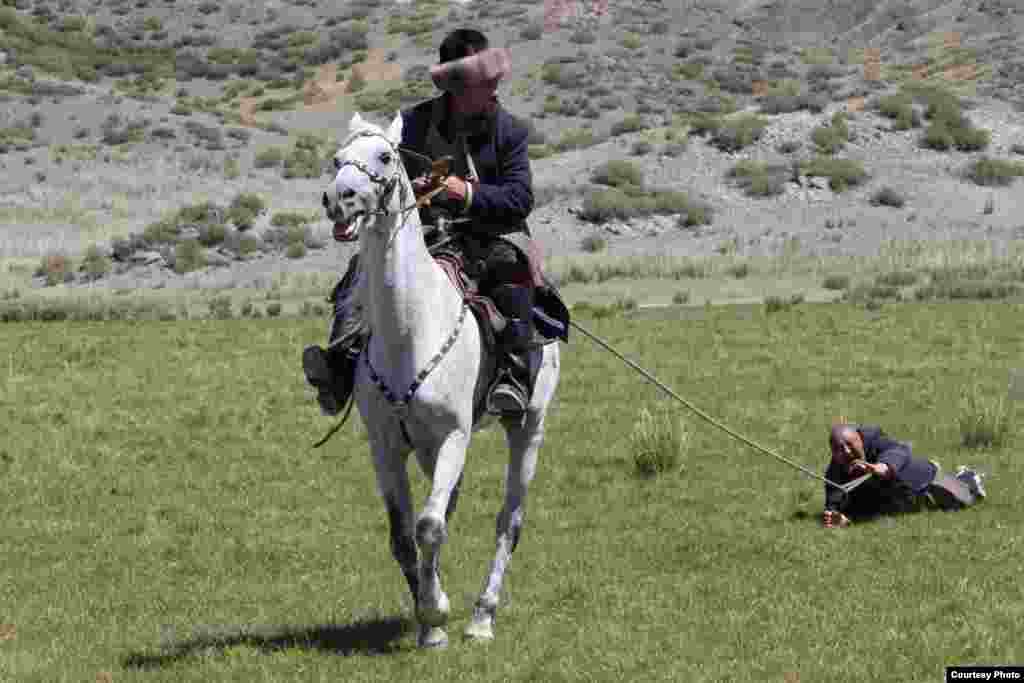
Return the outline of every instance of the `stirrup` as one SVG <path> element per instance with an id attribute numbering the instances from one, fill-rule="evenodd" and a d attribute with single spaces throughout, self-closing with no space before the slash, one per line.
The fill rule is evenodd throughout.
<path id="1" fill-rule="evenodd" d="M 518 415 L 524 413 L 528 407 L 528 401 L 525 393 L 511 377 L 506 374 L 495 383 L 488 394 L 486 404 L 487 412 L 493 415 Z"/>

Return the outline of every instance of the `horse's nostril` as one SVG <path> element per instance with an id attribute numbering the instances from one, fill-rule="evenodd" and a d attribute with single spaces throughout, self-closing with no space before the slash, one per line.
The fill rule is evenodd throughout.
<path id="1" fill-rule="evenodd" d="M 351 189 L 347 189 L 343 191 L 341 196 L 346 199 L 349 199 L 355 196 L 355 191 Z"/>
<path id="2" fill-rule="evenodd" d="M 330 207 L 329 206 L 329 200 L 328 196 L 326 192 L 324 192 L 322 198 L 322 203 L 325 209 Z"/>

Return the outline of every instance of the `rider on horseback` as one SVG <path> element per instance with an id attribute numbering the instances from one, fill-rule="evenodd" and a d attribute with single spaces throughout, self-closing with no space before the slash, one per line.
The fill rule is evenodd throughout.
<path id="1" fill-rule="evenodd" d="M 444 184 L 446 188 L 419 212 L 426 230 L 456 220 L 459 229 L 455 242 L 481 292 L 489 296 L 507 321 L 497 335 L 499 362 L 498 378 L 488 395 L 487 411 L 497 414 L 521 414 L 529 404 L 532 388 L 528 356 L 534 335 L 532 312 L 538 278 L 523 251 L 501 236 L 519 233 L 530 235 L 526 221 L 534 202 L 528 152 L 528 128 L 499 105 L 495 87 L 509 69 L 505 51 L 489 49 L 486 37 L 474 29 L 459 29 L 449 34 L 440 46 L 440 63 L 431 70 L 434 82 L 445 94 L 401 112 L 403 123 L 401 147 L 431 159 L 450 157 L 452 166 Z M 351 259 L 347 273 L 334 290 L 335 314 L 327 350 L 310 345 L 302 356 L 307 381 L 318 389 L 318 399 L 323 413 L 334 416 L 346 403 L 353 387 L 355 361 L 368 335 L 356 293 L 359 276 L 358 253 Z M 410 172 L 415 167 L 428 174 L 421 157 L 402 153 L 417 197 L 434 188 L 431 177 Z M 357 238 L 354 234 L 334 235 L 340 242 Z"/>

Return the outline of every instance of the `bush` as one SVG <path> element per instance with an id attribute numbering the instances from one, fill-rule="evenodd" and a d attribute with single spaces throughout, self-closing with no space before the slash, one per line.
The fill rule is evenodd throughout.
<path id="1" fill-rule="evenodd" d="M 760 161 L 745 160 L 738 163 L 728 171 L 727 177 L 732 178 L 737 185 L 744 189 L 746 194 L 753 197 L 765 197 L 776 196 L 784 192 L 788 170 L 785 166 L 772 164 Z"/>
<path id="2" fill-rule="evenodd" d="M 282 211 L 274 214 L 271 219 L 271 224 L 275 227 L 303 226 L 314 220 L 311 216 L 305 213 L 293 211 Z"/>
<path id="3" fill-rule="evenodd" d="M 841 150 L 848 141 L 849 133 L 845 117 L 841 113 L 837 113 L 832 120 L 831 125 L 819 127 L 814 130 L 812 134 L 812 140 L 815 144 L 819 152 L 825 154 L 834 154 Z"/>
<path id="4" fill-rule="evenodd" d="M 92 280 L 98 280 L 111 271 L 111 259 L 102 252 L 97 245 L 93 244 L 87 248 L 80 268 L 85 274 L 87 279 Z"/>
<path id="5" fill-rule="evenodd" d="M 676 305 L 684 305 L 690 302 L 691 298 L 691 294 L 689 290 L 681 290 L 674 293 L 672 299 L 672 303 Z"/>
<path id="6" fill-rule="evenodd" d="M 554 144 L 555 149 L 560 152 L 576 149 L 591 147 L 602 141 L 591 129 L 583 128 L 581 129 L 571 129 L 564 132 L 561 139 Z"/>
<path id="7" fill-rule="evenodd" d="M 630 150 L 632 156 L 641 156 L 650 153 L 654 146 L 649 142 L 645 140 L 635 141 Z"/>
<path id="8" fill-rule="evenodd" d="M 766 313 L 769 314 L 788 311 L 794 306 L 798 305 L 804 301 L 804 297 L 800 294 L 796 294 L 787 299 L 776 295 L 772 295 L 765 298 L 764 303 Z"/>
<path id="9" fill-rule="evenodd" d="M 828 275 L 824 280 L 822 285 L 825 289 L 832 290 L 844 290 L 850 287 L 850 277 L 847 275 Z"/>
<path id="10" fill-rule="evenodd" d="M 306 245 L 301 241 L 296 241 L 289 243 L 286 249 L 286 256 L 291 259 L 296 259 L 303 258 L 307 253 Z"/>
<path id="11" fill-rule="evenodd" d="M 871 201 L 872 205 L 882 205 L 897 208 L 902 208 L 905 203 L 904 198 L 895 190 L 888 186 L 880 189 L 872 196 Z"/>
<path id="12" fill-rule="evenodd" d="M 917 290 L 914 297 L 920 301 L 937 300 L 1001 300 L 1018 294 L 1020 289 L 1016 283 L 1010 282 L 995 282 L 984 280 L 974 280 L 966 279 L 957 281 L 934 281 L 930 284 Z"/>
<path id="13" fill-rule="evenodd" d="M 652 477 L 671 472 L 682 471 L 684 458 L 692 436 L 680 418 L 676 417 L 668 410 L 660 411 L 658 415 L 653 415 L 647 408 L 641 408 L 639 418 L 630 438 L 631 455 L 637 474 L 643 477 Z"/>
<path id="14" fill-rule="evenodd" d="M 232 318 L 232 308 L 230 296 L 220 295 L 212 298 L 208 303 L 210 317 L 219 320 L 228 320 Z"/>
<path id="15" fill-rule="evenodd" d="M 617 136 L 629 133 L 636 132 L 646 129 L 642 119 L 639 115 L 634 114 L 628 115 L 622 120 L 613 124 L 610 130 L 611 136 Z"/>
<path id="16" fill-rule="evenodd" d="M 276 166 L 284 160 L 285 155 L 283 149 L 279 147 L 272 147 L 259 151 L 255 156 L 255 166 L 258 168 L 266 168 Z"/>
<path id="17" fill-rule="evenodd" d="M 278 302 L 275 301 L 270 303 L 266 307 L 266 313 L 268 317 L 278 317 L 281 313 L 282 309 L 282 305 Z"/>
<path id="18" fill-rule="evenodd" d="M 736 117 L 724 120 L 719 128 L 712 136 L 711 143 L 723 152 L 733 152 L 738 151 L 752 144 L 761 138 L 764 130 L 768 126 L 768 121 L 756 115 L 750 114 L 745 114 Z"/>
<path id="19" fill-rule="evenodd" d="M 607 245 L 607 241 L 603 236 L 597 235 L 588 235 L 582 239 L 580 247 L 583 251 L 589 253 L 595 253 L 604 250 Z"/>
<path id="20" fill-rule="evenodd" d="M 609 160 L 596 168 L 591 175 L 591 181 L 598 184 L 614 187 L 619 187 L 627 185 L 643 186 L 643 172 L 635 163 L 625 160 Z"/>
<path id="21" fill-rule="evenodd" d="M 836 192 L 842 192 L 850 187 L 862 184 L 869 177 L 861 164 L 855 160 L 839 159 L 828 157 L 818 157 L 802 166 L 805 174 L 810 176 L 829 177 L 829 187 Z"/>
<path id="22" fill-rule="evenodd" d="M 998 448 L 1004 445 L 1012 434 L 1011 423 L 1012 410 L 1005 397 L 1000 394 L 992 395 L 983 391 L 975 383 L 963 390 L 960 401 L 960 413 L 957 420 L 961 437 L 961 444 L 968 448 Z"/>
<path id="23" fill-rule="evenodd" d="M 1024 162 L 1018 162 L 984 157 L 973 162 L 967 171 L 966 177 L 981 186 L 1009 186 L 1017 177 L 1024 176 Z"/>
<path id="24" fill-rule="evenodd" d="M 213 247 L 224 242 L 227 229 L 223 224 L 202 224 L 199 230 L 199 242 L 206 247 Z"/>
<path id="25" fill-rule="evenodd" d="M 918 274 L 913 271 L 895 271 L 881 274 L 876 277 L 876 284 L 888 287 L 904 287 L 914 285 L 918 279 Z"/>
<path id="26" fill-rule="evenodd" d="M 528 155 L 531 160 L 542 159 L 551 156 L 553 152 L 552 148 L 547 145 L 536 145 L 532 144 L 528 146 Z"/>
<path id="27" fill-rule="evenodd" d="M 194 271 L 202 268 L 206 266 L 206 258 L 202 246 L 198 240 L 191 239 L 180 242 L 176 245 L 174 253 L 174 269 L 176 273 L 182 274 Z"/>
<path id="28" fill-rule="evenodd" d="M 955 139 L 952 133 L 944 123 L 937 122 L 930 125 L 927 129 L 921 140 L 922 146 L 938 151 L 946 151 L 953 147 L 955 143 Z"/>

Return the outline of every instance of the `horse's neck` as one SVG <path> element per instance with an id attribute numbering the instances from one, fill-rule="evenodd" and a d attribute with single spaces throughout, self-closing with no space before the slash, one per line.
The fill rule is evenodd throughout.
<path id="1" fill-rule="evenodd" d="M 371 360 L 396 378 L 418 372 L 437 353 L 452 330 L 461 308 L 461 298 L 427 250 L 418 214 L 414 209 L 405 215 L 406 226 L 398 228 L 403 218 L 401 211 L 394 211 L 378 220 L 393 221 L 391 230 L 374 231 L 366 236 L 361 247 L 365 280 L 363 293 L 366 316 L 374 339 Z M 393 235 L 389 245 L 389 234 Z"/>

